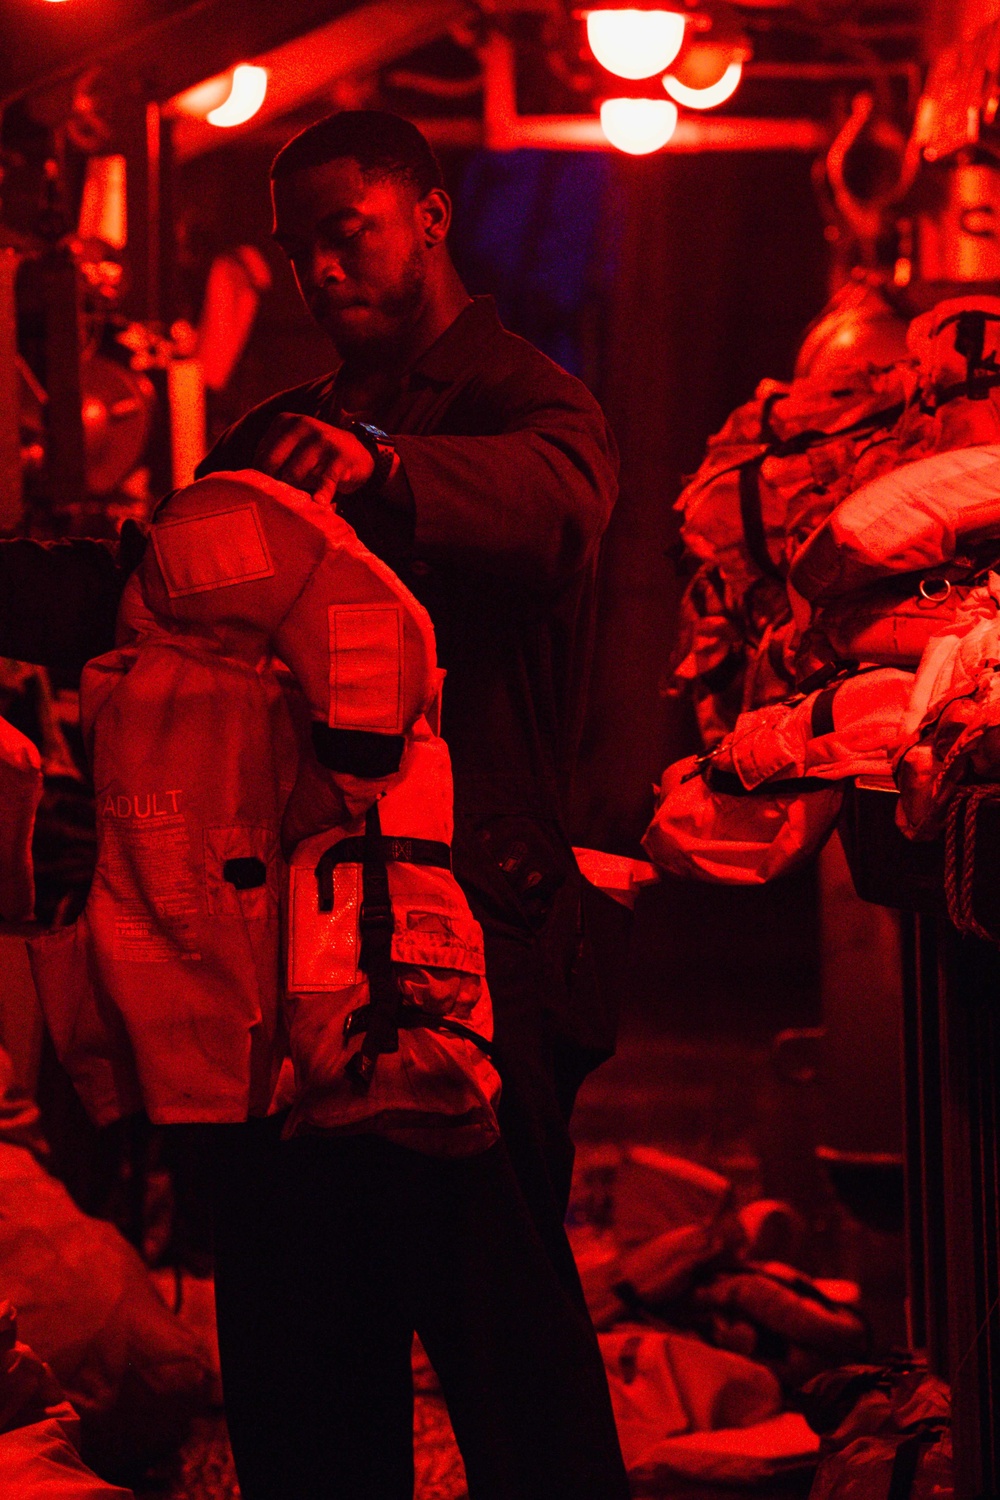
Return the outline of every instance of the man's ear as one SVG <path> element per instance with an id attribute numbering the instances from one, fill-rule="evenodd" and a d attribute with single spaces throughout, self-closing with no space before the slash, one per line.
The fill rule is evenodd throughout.
<path id="1" fill-rule="evenodd" d="M 418 207 L 425 243 L 430 248 L 445 241 L 450 226 L 452 215 L 452 204 L 449 196 L 442 188 L 432 188 L 419 202 Z"/>

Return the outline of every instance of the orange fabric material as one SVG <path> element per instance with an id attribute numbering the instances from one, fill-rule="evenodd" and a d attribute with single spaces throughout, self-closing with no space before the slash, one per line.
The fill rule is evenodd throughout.
<path id="1" fill-rule="evenodd" d="M 464 1155 L 490 1146 L 498 1137 L 495 1109 L 501 1084 L 491 1062 L 475 1043 L 424 1027 L 399 1030 L 399 1052 L 381 1054 L 368 1091 L 360 1092 L 346 1071 L 347 1061 L 361 1046 L 361 1037 L 345 1039 L 345 1020 L 369 1000 L 368 981 L 359 967 L 362 866 L 346 861 L 334 869 L 334 908 L 330 913 L 319 912 L 316 867 L 322 854 L 342 838 L 364 833 L 364 816 L 304 840 L 291 858 L 287 956 L 286 1024 L 295 1072 L 295 1102 L 287 1133 L 311 1129 L 377 1132 L 412 1148 L 442 1155 Z M 387 864 L 394 923 L 392 950 L 406 1005 L 418 1006 L 432 1020 L 448 1017 L 488 1040 L 492 1039 L 492 1007 L 486 982 L 482 933 L 454 876 L 446 869 L 403 861 Z M 390 779 L 378 804 L 383 836 L 452 843 L 452 776 L 447 746 L 422 717 L 410 735 L 399 772 Z"/>
<path id="2" fill-rule="evenodd" d="M 684 780 L 697 766 L 693 756 L 666 768 L 658 794 L 656 813 L 641 842 L 652 860 L 662 869 L 679 876 L 730 884 L 760 885 L 787 872 L 817 852 L 834 826 L 843 794 L 835 781 L 829 789 L 737 795 L 712 791 L 699 774 Z"/>
<path id="3" fill-rule="evenodd" d="M 718 770 L 734 771 L 749 791 L 778 778 L 816 777 L 833 781 L 861 775 L 890 775 L 892 755 L 902 739 L 903 725 L 914 684 L 914 674 L 891 667 L 847 677 L 836 688 L 830 710 L 834 728 L 817 736 L 813 729 L 814 708 L 821 693 L 741 714 L 731 735 L 720 746 L 712 763 Z"/>
<path id="4" fill-rule="evenodd" d="M 45 1419 L 0 1436 L 0 1492 L 8 1496 L 34 1500 L 133 1500 L 133 1491 L 106 1482 L 85 1465 L 65 1435 L 61 1422 Z"/>
<path id="5" fill-rule="evenodd" d="M 299 492 L 253 471 L 211 477 L 174 494 L 160 510 L 143 563 L 127 587 L 119 615 L 119 649 L 88 664 L 81 687 L 82 720 L 92 757 L 97 798 L 98 863 L 85 911 L 77 927 L 33 942 L 33 972 L 56 1048 L 94 1118 L 101 1124 L 144 1106 L 154 1122 L 236 1121 L 267 1110 L 281 1059 L 279 899 L 286 872 L 280 846 L 282 818 L 300 763 L 300 736 L 268 656 L 273 649 L 294 670 L 312 717 L 339 726 L 403 734 L 437 693 L 438 681 L 430 619 L 397 578 L 364 548 L 346 523 Z M 226 874 L 228 860 L 255 861 L 247 889 Z M 352 616 L 342 652 L 329 621 L 345 609 Z M 357 788 L 354 809 L 362 813 L 382 785 Z M 375 631 L 357 616 L 375 615 Z"/>
<path id="6" fill-rule="evenodd" d="M 855 591 L 893 574 L 933 568 L 954 558 L 964 537 L 996 533 L 1000 528 L 1000 443 L 943 451 L 901 466 L 861 486 L 845 498 L 794 557 L 789 577 L 797 593 L 810 600 L 823 600 Z"/>
<path id="7" fill-rule="evenodd" d="M 34 906 L 34 886 L 31 847 L 36 812 L 42 793 L 42 768 L 40 754 L 33 742 L 5 720 L 0 717 L 0 919 L 11 922 L 31 920 Z"/>

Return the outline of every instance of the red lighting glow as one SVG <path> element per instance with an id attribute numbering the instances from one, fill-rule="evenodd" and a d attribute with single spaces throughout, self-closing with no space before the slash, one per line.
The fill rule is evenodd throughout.
<path id="1" fill-rule="evenodd" d="M 620 77 L 636 80 L 650 77 L 666 69 L 679 53 L 684 38 L 685 16 L 674 11 L 629 9 L 596 9 L 587 14 L 587 33 L 591 50 L 601 66 Z"/>
<path id="2" fill-rule="evenodd" d="M 714 83 L 702 88 L 690 87 L 671 75 L 665 76 L 662 81 L 666 92 L 676 103 L 690 108 L 703 110 L 717 106 L 732 97 L 741 80 L 743 65 L 741 61 L 734 61 L 727 66 L 721 78 Z"/>
<path id="3" fill-rule="evenodd" d="M 640 98 L 615 98 L 604 101 L 600 109 L 601 127 L 608 141 L 619 150 L 632 155 L 644 155 L 655 151 L 667 144 L 674 132 L 678 117 L 677 106 L 669 101 Z"/>
<path id="4" fill-rule="evenodd" d="M 234 69 L 229 94 L 222 103 L 208 112 L 206 118 L 211 125 L 222 127 L 232 127 L 246 122 L 256 114 L 263 103 L 267 89 L 267 69 L 250 64 L 240 64 Z"/>

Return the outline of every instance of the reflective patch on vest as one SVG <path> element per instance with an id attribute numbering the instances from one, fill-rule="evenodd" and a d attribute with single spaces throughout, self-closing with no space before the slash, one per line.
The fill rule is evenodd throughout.
<path id="1" fill-rule="evenodd" d="M 345 863 L 334 868 L 334 902 L 332 911 L 320 913 L 317 878 L 313 867 L 293 866 L 290 871 L 288 950 L 288 991 L 293 994 L 340 990 L 358 984 L 358 926 L 361 895 L 361 870 L 359 865 Z"/>
<path id="2" fill-rule="evenodd" d="M 270 577 L 275 571 L 255 504 L 249 504 L 189 519 L 160 523 L 151 528 L 151 537 L 169 598 L 175 598 Z"/>
<path id="3" fill-rule="evenodd" d="M 332 605 L 329 609 L 330 687 L 329 724 L 331 728 L 366 730 L 395 734 L 402 733 L 402 675 L 403 629 L 402 611 L 398 605 L 368 606 Z"/>

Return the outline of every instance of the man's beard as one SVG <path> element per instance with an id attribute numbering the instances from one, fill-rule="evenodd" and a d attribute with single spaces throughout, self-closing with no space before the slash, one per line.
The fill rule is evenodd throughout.
<path id="1" fill-rule="evenodd" d="M 356 328 L 343 324 L 336 326 L 332 317 L 321 316 L 318 320 L 342 357 L 354 363 L 379 363 L 382 359 L 390 358 L 414 326 L 423 304 L 426 275 L 425 263 L 419 246 L 415 246 L 403 267 L 398 283 L 393 291 L 382 295 L 372 310 L 376 315 L 373 326 L 364 323 Z"/>

